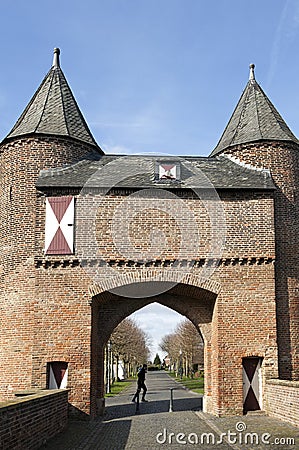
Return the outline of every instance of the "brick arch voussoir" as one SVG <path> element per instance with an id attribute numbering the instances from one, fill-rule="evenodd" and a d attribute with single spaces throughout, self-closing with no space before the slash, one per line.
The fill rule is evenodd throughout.
<path id="1" fill-rule="evenodd" d="M 146 271 L 133 271 L 117 275 L 114 277 L 102 280 L 89 286 L 89 294 L 93 297 L 116 288 L 133 284 L 138 283 L 160 282 L 180 284 L 188 285 L 204 289 L 218 295 L 221 289 L 221 285 L 216 281 L 204 278 L 190 272 L 180 271 L 163 271 L 157 272 L 157 270 L 148 270 Z"/>

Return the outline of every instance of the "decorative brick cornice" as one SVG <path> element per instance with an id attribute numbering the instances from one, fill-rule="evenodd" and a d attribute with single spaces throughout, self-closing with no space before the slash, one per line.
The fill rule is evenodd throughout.
<path id="1" fill-rule="evenodd" d="M 45 258 L 35 258 L 35 267 L 53 268 L 60 267 L 75 267 L 79 266 L 86 267 L 104 267 L 108 264 L 110 267 L 121 268 L 140 268 L 144 269 L 151 268 L 170 268 L 174 269 L 187 268 L 199 268 L 205 266 L 235 266 L 272 264 L 275 262 L 275 258 L 271 256 L 257 256 L 255 257 L 230 257 L 217 259 L 205 258 L 195 259 L 189 260 L 185 259 L 181 260 L 170 259 L 160 260 L 159 259 L 143 261 L 145 260 L 109 259 L 111 260 L 91 259 L 80 260 L 76 257 L 70 258 L 59 258 L 55 257 Z"/>
<path id="2" fill-rule="evenodd" d="M 230 265 L 255 265 L 272 264 L 275 262 L 275 258 L 272 256 L 258 256 L 254 257 L 250 256 L 252 257 L 238 257 L 222 258 L 219 263 L 219 265 L 227 266 Z"/>
<path id="3" fill-rule="evenodd" d="M 76 267 L 80 266 L 80 262 L 78 258 L 59 258 L 55 257 L 53 258 L 35 258 L 35 266 L 36 268 L 40 268 L 42 267 L 46 269 L 51 268 L 59 268 L 57 267 L 63 268 L 72 267 Z"/>

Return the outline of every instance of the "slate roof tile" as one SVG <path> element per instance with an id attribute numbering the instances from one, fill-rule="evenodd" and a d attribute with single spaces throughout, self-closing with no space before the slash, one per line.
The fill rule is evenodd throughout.
<path id="1" fill-rule="evenodd" d="M 51 135 L 69 137 L 91 145 L 96 147 L 99 152 L 103 153 L 94 139 L 82 114 L 73 95 L 59 64 L 59 49 L 54 49 L 54 60 L 53 65 L 47 74 L 10 133 L 4 138 L 7 139 L 34 134 Z"/>
<path id="2" fill-rule="evenodd" d="M 211 154 L 211 156 L 217 155 L 227 148 L 235 145 L 264 140 L 271 140 L 299 142 L 288 126 L 264 92 L 255 79 L 254 72 L 254 65 L 250 65 L 250 78 L 234 111 L 216 147 Z"/>
<path id="3" fill-rule="evenodd" d="M 50 169 L 41 172 L 36 184 L 37 188 L 41 190 L 48 188 L 54 189 L 65 188 L 97 188 L 108 189 L 114 187 L 135 189 L 156 188 L 173 189 L 199 189 L 203 188 L 228 189 L 262 189 L 271 190 L 275 189 L 270 172 L 266 170 L 261 170 L 237 163 L 226 156 L 220 156 L 215 158 L 205 157 L 169 157 L 165 158 L 150 156 L 133 156 L 105 155 L 96 159 L 86 159 L 60 169 Z M 180 178 L 175 180 L 158 180 L 156 170 L 156 164 L 165 161 L 170 161 L 180 166 Z"/>

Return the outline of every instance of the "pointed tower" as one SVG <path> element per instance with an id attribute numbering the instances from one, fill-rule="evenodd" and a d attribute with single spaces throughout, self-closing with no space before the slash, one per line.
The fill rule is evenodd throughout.
<path id="1" fill-rule="evenodd" d="M 36 188 L 35 184 L 41 170 L 61 167 L 79 160 L 92 153 L 96 157 L 100 158 L 103 153 L 95 141 L 82 115 L 59 64 L 59 49 L 55 49 L 53 65 L 39 87 L 21 116 L 11 131 L 1 143 L 0 154 L 0 288 L 1 295 L 0 312 L 2 321 L 9 325 L 1 330 L 0 347 L 4 349 L 1 358 L 0 385 L 0 393 L 7 397 L 16 389 L 31 386 L 32 381 L 34 336 L 39 325 L 36 315 L 39 294 L 37 289 L 38 277 L 35 265 L 36 245 L 40 224 L 44 222 L 44 198 Z M 46 297 L 40 301 L 46 301 Z"/>
<path id="2" fill-rule="evenodd" d="M 251 63 L 249 80 L 241 97 L 216 147 L 210 156 L 216 157 L 221 154 L 228 154 L 241 161 L 260 168 L 270 169 L 276 188 L 274 196 L 274 210 L 276 254 L 275 273 L 277 320 L 277 334 L 279 358 L 279 373 L 281 378 L 299 380 L 299 246 L 299 199 L 298 195 L 299 183 L 299 142 L 269 99 L 255 80 L 254 65 Z"/>
<path id="3" fill-rule="evenodd" d="M 245 89 L 232 115 L 224 132 L 211 156 L 214 156 L 230 148 L 247 143 L 262 141 L 286 141 L 299 143 L 298 139 L 294 135 L 269 99 L 256 81 L 254 71 L 255 66 L 251 63 L 250 68 L 250 77 Z"/>
<path id="4" fill-rule="evenodd" d="M 6 138 L 5 141 L 15 138 L 34 135 L 64 137 L 91 146 L 100 153 L 103 154 L 102 150 L 98 147 L 78 106 L 64 75 L 61 69 L 59 60 L 60 50 L 55 47 L 54 52 L 53 65 L 47 74 L 36 92 L 13 128 Z"/>
<path id="5" fill-rule="evenodd" d="M 60 49 L 55 48 L 52 66 L 12 130 L 3 141 L 1 145 L 0 175 L 1 192 L 7 193 L 2 197 L 1 209 L 4 215 L 1 222 L 3 243 L 7 240 L 17 243 L 22 239 L 19 233 L 26 234 L 28 240 L 19 247 L 24 250 L 24 255 L 19 248 L 18 253 L 9 256 L 16 260 L 21 260 L 34 252 L 34 238 L 32 230 L 34 231 L 36 191 L 35 184 L 41 169 L 57 168 L 70 164 L 92 153 L 100 158 L 103 153 L 95 141 L 83 117 L 59 64 Z M 28 218 L 28 222 L 21 219 L 21 214 Z M 7 230 L 11 230 L 11 236 L 8 235 Z"/>

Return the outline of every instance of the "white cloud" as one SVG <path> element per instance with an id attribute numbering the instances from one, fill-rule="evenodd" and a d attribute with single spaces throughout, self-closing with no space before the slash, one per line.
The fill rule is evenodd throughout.
<path id="1" fill-rule="evenodd" d="M 126 155 L 134 153 L 136 153 L 132 150 L 124 146 L 115 144 L 105 144 L 105 143 L 100 145 L 105 154 L 117 154 Z"/>
<path id="2" fill-rule="evenodd" d="M 152 343 L 151 348 L 151 354 L 152 360 L 157 353 L 164 358 L 165 353 L 161 351 L 159 345 L 162 339 L 162 337 L 173 332 L 178 323 L 182 321 L 185 317 L 164 306 L 157 303 L 153 303 L 132 314 L 130 317 L 134 319 L 143 331 L 147 333 L 151 339 Z"/>
<path id="3" fill-rule="evenodd" d="M 270 85 L 275 72 L 276 72 L 280 57 L 283 45 L 285 41 L 292 42 L 295 38 L 298 33 L 299 25 L 299 5 L 297 0 L 287 0 L 284 5 L 276 30 L 271 51 L 270 58 L 270 65 L 267 78 L 267 85 Z"/>

